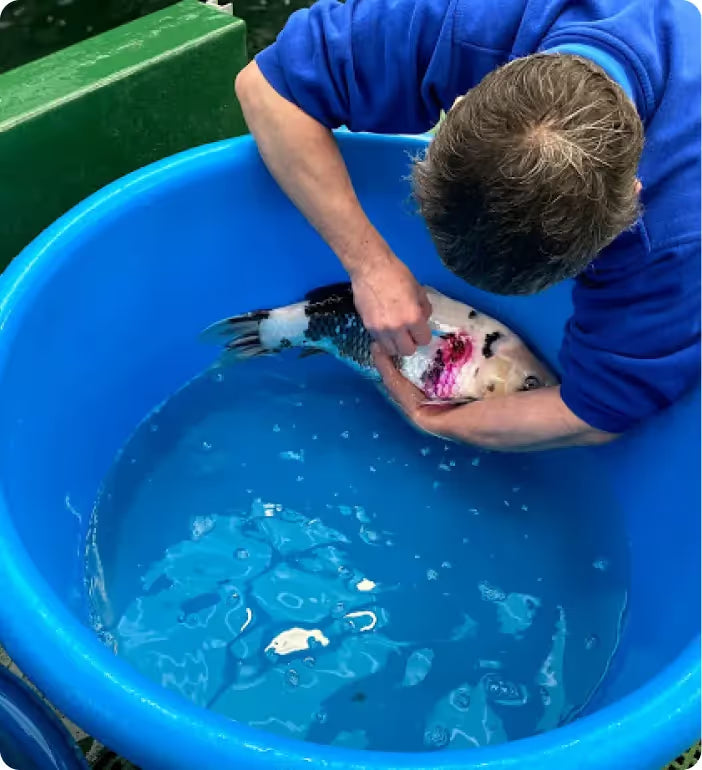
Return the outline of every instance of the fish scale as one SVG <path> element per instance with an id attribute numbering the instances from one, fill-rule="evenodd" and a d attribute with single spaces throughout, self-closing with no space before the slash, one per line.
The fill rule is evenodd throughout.
<path id="1" fill-rule="evenodd" d="M 359 316 L 355 313 L 347 313 L 336 315 L 324 310 L 315 312 L 314 306 L 310 306 L 308 312 L 309 323 L 304 337 L 312 343 L 316 343 L 343 358 L 348 358 L 360 367 L 372 369 L 373 365 L 371 350 L 372 338 L 363 325 Z"/>

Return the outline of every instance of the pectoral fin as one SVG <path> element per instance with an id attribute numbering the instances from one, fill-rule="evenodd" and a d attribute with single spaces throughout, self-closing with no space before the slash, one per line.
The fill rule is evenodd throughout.
<path id="1" fill-rule="evenodd" d="M 323 354 L 327 352 L 319 348 L 315 348 L 309 347 L 311 348 L 305 348 L 300 352 L 298 357 L 301 359 L 309 357 L 314 355 Z"/>

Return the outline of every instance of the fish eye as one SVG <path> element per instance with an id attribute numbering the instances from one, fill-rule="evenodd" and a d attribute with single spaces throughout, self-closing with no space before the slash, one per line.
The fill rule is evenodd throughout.
<path id="1" fill-rule="evenodd" d="M 530 390 L 538 388 L 543 386 L 543 384 L 537 376 L 530 375 L 525 378 L 523 385 L 523 390 Z"/>

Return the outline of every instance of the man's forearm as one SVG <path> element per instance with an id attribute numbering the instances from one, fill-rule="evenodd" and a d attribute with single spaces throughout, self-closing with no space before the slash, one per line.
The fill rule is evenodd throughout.
<path id="1" fill-rule="evenodd" d="M 333 250 L 349 273 L 368 267 L 368 260 L 394 257 L 388 245 L 366 217 L 355 194 L 348 172 L 332 134 L 327 128 L 279 95 L 264 77 L 253 61 L 236 78 L 236 92 L 249 128 L 256 141 L 264 162 L 280 186 Z"/>
<path id="2" fill-rule="evenodd" d="M 476 402 L 447 412 L 441 416 L 439 424 L 442 434 L 457 441 L 468 443 L 499 451 L 532 451 L 608 443 L 617 436 L 594 429 L 571 412 L 561 399 L 559 387 L 540 390 L 517 393 L 503 397 Z"/>

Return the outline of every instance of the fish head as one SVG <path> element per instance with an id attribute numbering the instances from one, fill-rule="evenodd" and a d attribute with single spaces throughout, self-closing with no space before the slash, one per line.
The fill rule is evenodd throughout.
<path id="1" fill-rule="evenodd" d="M 403 364 L 403 373 L 421 388 L 429 401 L 464 402 L 557 385 L 559 381 L 549 367 L 537 358 L 521 338 L 507 326 L 483 312 L 448 297 L 430 286 L 426 286 L 427 296 L 433 309 L 429 322 L 433 340 Z"/>
<path id="2" fill-rule="evenodd" d="M 512 332 L 502 333 L 502 336 L 491 345 L 484 343 L 481 352 L 483 361 L 477 366 L 476 382 L 473 386 L 480 394 L 480 398 L 488 398 L 523 391 L 534 390 L 557 385 L 558 380 L 552 371 L 532 353 L 522 340 Z M 486 338 L 489 343 L 489 332 Z"/>

